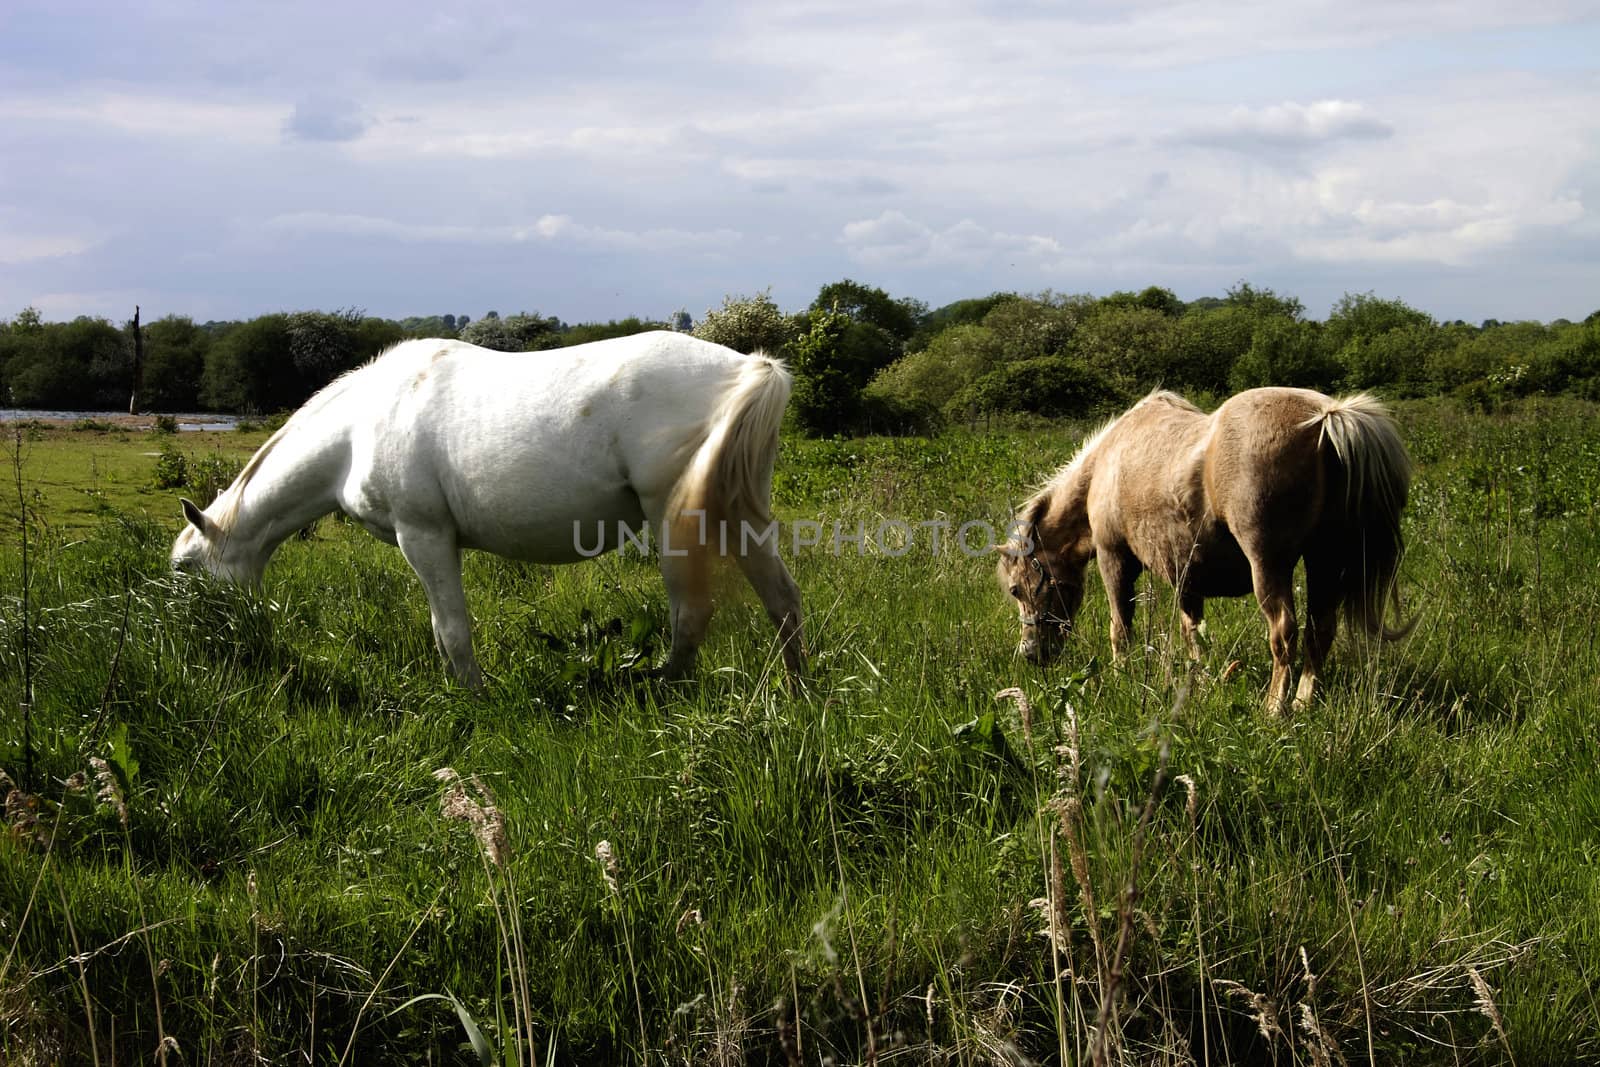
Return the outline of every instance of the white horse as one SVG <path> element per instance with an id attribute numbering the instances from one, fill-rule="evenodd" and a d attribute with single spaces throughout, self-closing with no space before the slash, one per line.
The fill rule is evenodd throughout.
<path id="1" fill-rule="evenodd" d="M 672 647 L 665 674 L 679 678 L 691 670 L 712 612 L 708 570 L 711 555 L 732 553 L 775 624 L 791 681 L 804 669 L 801 595 L 780 558 L 769 506 L 773 465 L 791 380 L 780 362 L 671 332 L 652 332 L 541 353 L 501 353 L 450 340 L 405 341 L 318 392 L 257 451 L 234 482 L 206 510 L 182 500 L 187 523 L 171 550 L 173 567 L 258 583 L 273 552 L 289 535 L 319 517 L 339 509 L 403 553 L 427 592 L 436 643 L 461 682 L 481 687 L 462 581 L 460 550 L 469 547 L 532 562 L 567 563 L 614 548 L 650 523 L 671 607 Z"/>

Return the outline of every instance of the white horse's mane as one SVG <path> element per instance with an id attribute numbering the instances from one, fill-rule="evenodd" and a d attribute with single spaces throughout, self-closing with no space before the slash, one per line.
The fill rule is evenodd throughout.
<path id="1" fill-rule="evenodd" d="M 267 439 L 253 455 L 230 485 L 218 499 L 226 498 L 220 513 L 213 518 L 221 532 L 227 533 L 236 521 L 245 488 L 270 453 L 296 423 L 321 410 L 325 405 L 345 392 L 350 379 L 378 363 L 406 342 L 402 341 L 390 346 L 371 359 L 339 375 L 316 393 Z"/>

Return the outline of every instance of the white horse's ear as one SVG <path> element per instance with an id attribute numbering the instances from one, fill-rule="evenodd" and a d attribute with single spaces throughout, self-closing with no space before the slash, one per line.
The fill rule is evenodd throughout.
<path id="1" fill-rule="evenodd" d="M 209 533 L 212 522 L 194 502 L 186 498 L 179 498 L 186 520 L 195 528 L 203 534 Z"/>

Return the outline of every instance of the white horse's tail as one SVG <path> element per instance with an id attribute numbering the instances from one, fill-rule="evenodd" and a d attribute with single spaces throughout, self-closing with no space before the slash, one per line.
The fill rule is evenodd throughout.
<path id="1" fill-rule="evenodd" d="M 1321 440 L 1330 445 L 1344 473 L 1346 488 L 1345 512 L 1351 531 L 1344 566 L 1344 602 L 1347 622 L 1383 639 L 1395 639 L 1409 632 L 1416 620 L 1389 627 L 1386 617 L 1391 603 L 1398 617 L 1401 610 L 1397 578 L 1404 551 L 1399 518 L 1407 502 L 1413 466 L 1393 418 L 1383 402 L 1367 394 L 1332 400 L 1321 414 L 1310 421 L 1321 424 Z"/>
<path id="2" fill-rule="evenodd" d="M 706 423 L 704 438 L 690 447 L 694 450 L 669 499 L 666 517 L 672 529 L 672 543 L 690 548 L 702 544 L 719 545 L 718 524 L 727 523 L 728 544 L 740 544 L 738 524 L 745 521 L 762 527 L 771 522 L 770 500 L 772 471 L 778 445 L 780 426 L 791 389 L 791 377 L 781 362 L 758 353 L 746 358 Z"/>

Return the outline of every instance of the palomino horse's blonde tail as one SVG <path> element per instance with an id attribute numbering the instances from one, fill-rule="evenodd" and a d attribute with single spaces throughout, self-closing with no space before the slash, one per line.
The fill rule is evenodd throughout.
<path id="1" fill-rule="evenodd" d="M 1389 626 L 1386 617 L 1391 603 L 1397 618 L 1402 614 L 1397 577 L 1404 550 L 1399 518 L 1407 500 L 1413 467 L 1392 415 L 1381 401 L 1367 394 L 1334 399 L 1322 413 L 1310 421 L 1321 425 L 1321 441 L 1330 444 L 1345 474 L 1348 546 L 1343 568 L 1344 602 L 1347 624 L 1389 641 L 1408 634 L 1416 620 Z"/>
<path id="2" fill-rule="evenodd" d="M 674 544 L 689 547 L 692 558 L 706 555 L 694 549 L 702 544 L 720 550 L 722 530 L 726 530 L 727 545 L 739 546 L 741 522 L 763 527 L 772 521 L 770 506 L 771 480 L 781 423 L 791 389 L 791 377 L 781 362 L 756 352 L 745 360 L 706 424 L 705 435 L 697 444 L 669 499 L 666 515 Z"/>

